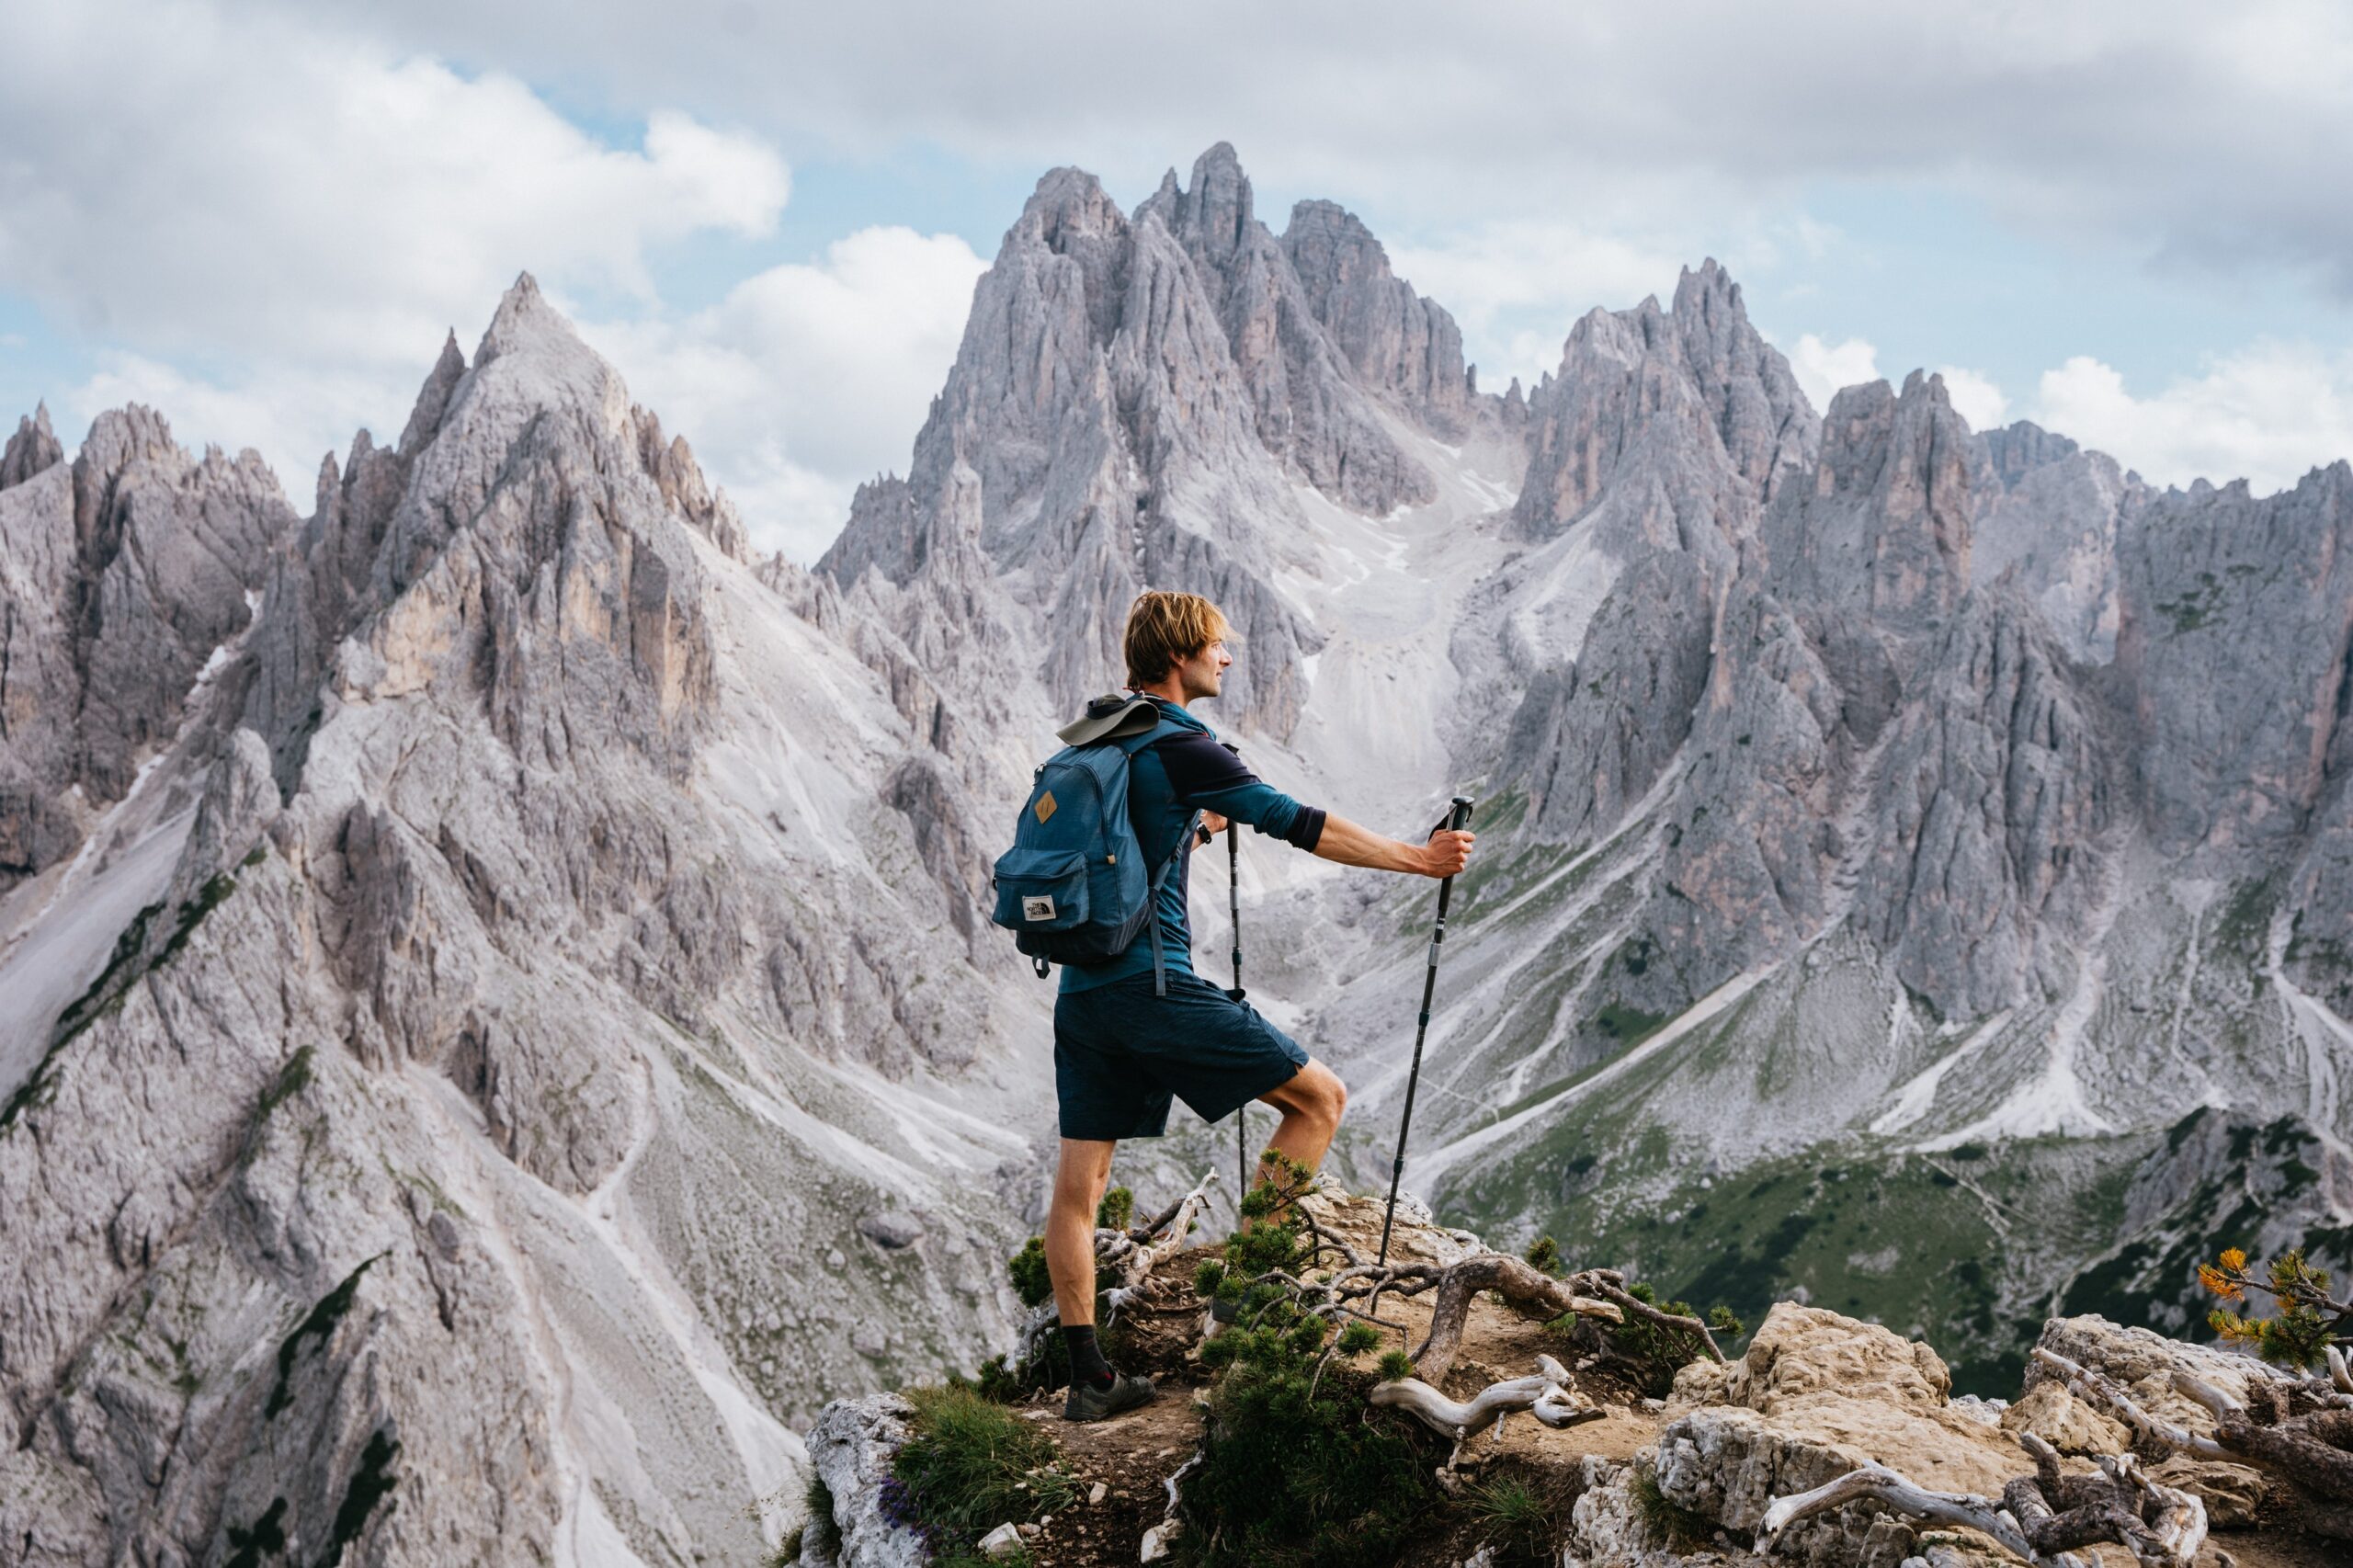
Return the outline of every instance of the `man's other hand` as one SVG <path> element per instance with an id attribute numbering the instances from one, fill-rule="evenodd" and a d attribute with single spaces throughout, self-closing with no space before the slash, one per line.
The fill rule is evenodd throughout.
<path id="1" fill-rule="evenodd" d="M 1457 874 L 1464 869 L 1470 859 L 1476 835 L 1469 831 L 1441 828 L 1435 831 L 1424 848 L 1425 863 L 1422 873 L 1432 878 L 1442 878 Z"/>
<path id="2" fill-rule="evenodd" d="M 1204 811 L 1201 815 L 1201 826 L 1209 834 L 1213 835 L 1227 829 L 1229 825 L 1228 819 L 1216 812 Z"/>

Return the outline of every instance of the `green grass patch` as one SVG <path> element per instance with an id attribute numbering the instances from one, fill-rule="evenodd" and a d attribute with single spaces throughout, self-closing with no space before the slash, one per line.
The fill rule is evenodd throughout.
<path id="1" fill-rule="evenodd" d="M 1061 1465 L 1054 1443 L 1033 1425 L 984 1398 L 968 1383 L 907 1390 L 914 1411 L 915 1436 L 896 1452 L 883 1504 L 885 1513 L 922 1531 L 935 1557 L 946 1561 L 975 1550 L 979 1537 L 1000 1523 L 1029 1521 L 1073 1505 L 1081 1494 L 1078 1482 Z"/>
<path id="2" fill-rule="evenodd" d="M 1613 1002 L 1602 1007 L 1595 1017 L 1596 1026 L 1604 1035 L 1624 1046 L 1636 1044 L 1655 1033 L 1670 1020 L 1670 1015 L 1650 1013 Z"/>
<path id="3" fill-rule="evenodd" d="M 1639 1469 L 1630 1489 L 1636 1512 L 1649 1534 L 1677 1552 L 1691 1552 L 1706 1543 L 1713 1534 L 1714 1523 L 1703 1515 L 1677 1505 L 1665 1495 L 1650 1470 Z"/>
<path id="4" fill-rule="evenodd" d="M 1556 1560 L 1554 1546 L 1566 1528 L 1557 1502 L 1519 1477 L 1505 1475 L 1472 1483 L 1464 1489 L 1463 1505 L 1479 1524 L 1500 1568 L 1535 1568 Z"/>

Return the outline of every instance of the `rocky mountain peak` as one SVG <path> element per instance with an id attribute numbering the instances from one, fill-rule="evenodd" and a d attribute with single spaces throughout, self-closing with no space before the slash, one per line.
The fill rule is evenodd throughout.
<path id="1" fill-rule="evenodd" d="M 17 429 L 9 438 L 4 451 L 0 451 L 0 491 L 19 484 L 63 460 L 63 447 L 52 431 L 49 413 L 43 401 L 31 415 L 21 416 Z"/>
<path id="2" fill-rule="evenodd" d="M 1898 394 L 1883 380 L 1844 389 L 1835 398 L 1823 425 L 1821 453 L 1809 486 L 1784 486 L 1766 521 L 1765 536 L 1774 583 L 1786 597 L 1869 612 L 1880 626 L 1915 630 L 1942 619 L 1969 585 L 1973 443 L 1966 424 L 1953 410 L 1941 376 L 1913 371 Z"/>
<path id="3" fill-rule="evenodd" d="M 1768 503 L 1787 478 L 1810 460 L 1820 439 L 1820 426 L 1783 356 L 1765 343 L 1747 317 L 1740 285 L 1711 256 L 1696 271 L 1686 267 L 1679 276 L 1671 314 L 1686 356 L 1729 457 L 1745 480 Z"/>
<path id="4" fill-rule="evenodd" d="M 1252 186 L 1231 142 L 1220 142 L 1199 155 L 1192 166 L 1191 184 L 1182 196 L 1181 225 L 1202 253 L 1217 262 L 1228 261 L 1245 242 L 1256 223 Z"/>
<path id="5" fill-rule="evenodd" d="M 2006 426 L 1982 433 L 1995 473 L 2006 486 L 2015 488 L 2029 472 L 2069 458 L 2081 449 L 2075 441 L 2047 430 L 2029 420 L 2018 420 Z"/>
<path id="6" fill-rule="evenodd" d="M 1450 314 L 1393 274 L 1385 248 L 1358 217 L 1333 201 L 1307 200 L 1295 205 L 1281 243 L 1318 321 L 1324 324 L 1362 382 L 1402 402 L 1440 434 L 1458 437 L 1470 416 L 1474 392 L 1472 375 L 1463 361 L 1460 330 Z"/>
<path id="7" fill-rule="evenodd" d="M 1577 321 L 1568 335 L 1559 372 L 1530 397 L 1530 467 L 1514 514 L 1519 530 L 1543 540 L 1560 534 L 1613 492 L 1623 498 L 1604 527 L 1619 554 L 1648 542 L 1722 556 L 1754 529 L 1756 515 L 1813 455 L 1820 427 L 1785 361 L 1749 324 L 1738 288 L 1717 263 L 1682 273 L 1671 310 L 1651 296 L 1626 312 L 1594 309 Z"/>
<path id="8" fill-rule="evenodd" d="M 418 393 L 400 440 L 398 451 L 412 460 L 437 432 L 450 398 L 468 369 L 453 328 L 448 335 L 438 357 Z"/>

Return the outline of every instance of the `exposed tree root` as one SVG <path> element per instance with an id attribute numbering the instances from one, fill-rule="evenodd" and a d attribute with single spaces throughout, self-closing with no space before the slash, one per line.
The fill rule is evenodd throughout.
<path id="1" fill-rule="evenodd" d="M 1157 1218 L 1142 1237 L 1132 1232 L 1097 1231 L 1097 1255 L 1099 1261 L 1117 1263 L 1120 1272 L 1120 1283 L 1105 1293 L 1105 1322 L 1108 1323 L 1150 1280 L 1154 1267 L 1182 1248 L 1208 1199 L 1209 1189 L 1218 1179 L 1213 1168 L 1172 1209 Z"/>
<path id="2" fill-rule="evenodd" d="M 1443 1380 L 1457 1355 L 1471 1303 L 1481 1290 L 1494 1290 L 1522 1313 L 1550 1318 L 1570 1313 L 1616 1324 L 1633 1314 L 1696 1335 L 1714 1359 L 1723 1359 L 1705 1324 L 1694 1318 L 1663 1312 L 1623 1290 L 1623 1276 L 1613 1270 L 1588 1270 L 1556 1279 L 1517 1257 L 1490 1251 L 1443 1267 L 1430 1264 L 1368 1265 L 1353 1259 L 1318 1286 L 1352 1315 L 1376 1322 L 1381 1294 L 1408 1297 L 1437 1290 L 1428 1334 L 1414 1356 L 1418 1375 L 1429 1381 Z"/>
<path id="3" fill-rule="evenodd" d="M 1479 1291 L 1495 1290 L 1515 1309 L 1552 1318 L 1568 1312 L 1622 1323 L 1623 1308 L 1578 1291 L 1577 1287 L 1595 1283 L 1583 1274 L 1561 1281 L 1544 1274 L 1521 1259 L 1505 1254 L 1490 1253 L 1461 1261 L 1446 1269 L 1438 1279 L 1427 1336 L 1414 1355 L 1417 1375 L 1431 1381 L 1443 1381 L 1458 1352 L 1470 1308 Z"/>
<path id="4" fill-rule="evenodd" d="M 1103 1293 L 1097 1314 L 1108 1325 L 1120 1310 L 1147 1311 L 1135 1299 L 1149 1282 L 1152 1268 L 1181 1248 L 1207 1199 L 1207 1190 L 1218 1178 L 1212 1169 L 1186 1195 L 1142 1225 L 1125 1231 L 1099 1227 L 1094 1235 L 1097 1262 L 1119 1264 L 1121 1282 Z M 1030 1312 L 1018 1329 L 1014 1361 L 1026 1368 L 1045 1351 L 1046 1344 L 1058 1321 L 1058 1306 L 1051 1297 Z"/>
<path id="5" fill-rule="evenodd" d="M 1536 1374 L 1493 1383 L 1468 1402 L 1455 1401 L 1417 1377 L 1378 1382 L 1367 1396 L 1372 1405 L 1400 1409 L 1451 1440 L 1453 1446 L 1437 1478 L 1441 1487 L 1451 1495 L 1459 1490 L 1454 1472 L 1465 1444 L 1490 1426 L 1499 1430 L 1506 1415 L 1525 1410 L 1543 1426 L 1559 1429 L 1605 1418 L 1607 1412 L 1584 1401 L 1569 1390 L 1570 1374 L 1550 1355 L 1539 1355 Z"/>
<path id="6" fill-rule="evenodd" d="M 2353 1539 L 2353 1510 L 2325 1505 L 2353 1503 L 2353 1402 L 2335 1385 L 2342 1363 L 2331 1365 L 2331 1379 L 2280 1377 L 2261 1386 L 2252 1407 L 2199 1378 L 2177 1371 L 2172 1379 L 2176 1390 L 2214 1415 L 2217 1434 L 2210 1438 L 2145 1412 L 2113 1379 L 2040 1346 L 2034 1358 L 2061 1375 L 2071 1389 L 2092 1404 L 2108 1409 L 2155 1446 L 2203 1459 L 2253 1465 L 2291 1483 L 2312 1498 L 2327 1500 L 2308 1508 L 2304 1523 L 2317 1533 Z"/>
<path id="7" fill-rule="evenodd" d="M 2203 1502 L 2189 1494 L 2151 1481 L 2132 1454 L 2100 1458 L 2096 1475 L 2064 1475 L 2053 1448 L 2030 1432 L 2019 1438 L 2036 1464 L 2036 1474 L 2008 1482 L 1999 1502 L 1974 1494 L 1928 1492 L 1884 1465 L 1870 1462 L 1807 1493 L 1775 1500 L 1763 1519 L 1759 1548 L 1769 1553 L 1789 1526 L 1805 1517 L 1862 1499 L 1873 1499 L 1906 1519 L 1972 1528 L 1992 1539 L 2015 1555 L 2041 1568 L 2090 1568 L 2075 1549 L 2108 1541 L 2131 1551 L 2141 1568 L 2190 1568 L 2208 1532 Z"/>

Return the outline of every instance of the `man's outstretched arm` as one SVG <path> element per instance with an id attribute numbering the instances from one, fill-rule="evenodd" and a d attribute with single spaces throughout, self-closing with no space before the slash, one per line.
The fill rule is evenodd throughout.
<path id="1" fill-rule="evenodd" d="M 1336 814 L 1327 814 L 1313 854 L 1342 864 L 1440 879 L 1462 871 L 1470 857 L 1475 835 L 1472 832 L 1440 828 L 1425 845 L 1415 846 L 1377 835 Z"/>

